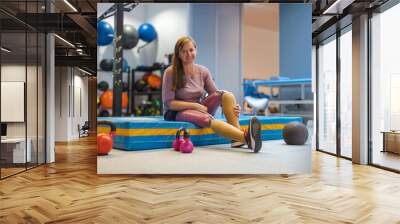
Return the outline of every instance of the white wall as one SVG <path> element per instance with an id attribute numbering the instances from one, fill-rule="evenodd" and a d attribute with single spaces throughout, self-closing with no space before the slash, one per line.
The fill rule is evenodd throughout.
<path id="1" fill-rule="evenodd" d="M 1 67 L 1 76 L 2 81 L 13 81 L 24 82 L 26 85 L 26 106 L 22 107 L 20 112 L 24 113 L 26 109 L 26 122 L 7 122 L 7 137 L 13 138 L 14 137 L 19 138 L 27 136 L 30 140 L 31 146 L 32 161 L 36 162 L 36 157 L 39 158 L 39 163 L 44 163 L 44 124 L 45 124 L 43 111 L 44 107 L 44 98 L 43 79 L 42 68 L 34 66 L 17 64 L 3 64 Z M 1 108 L 1 110 L 10 110 L 10 108 Z M 12 113 L 12 111 L 7 111 L 8 113 Z M 24 81 L 26 77 L 28 81 Z M 38 157 L 36 153 L 40 153 Z M 7 97 L 6 95 L 1 97 Z"/>
<path id="2" fill-rule="evenodd" d="M 77 124 L 83 125 L 88 119 L 88 79 L 77 69 L 69 67 L 56 67 L 55 96 L 55 122 L 56 126 L 55 139 L 57 141 L 67 141 L 79 138 Z M 80 108 L 83 111 L 80 113 Z"/>
<path id="3" fill-rule="evenodd" d="M 4 81 L 13 81 L 26 82 L 25 78 L 26 70 L 25 63 L 24 65 L 14 64 L 7 64 L 1 66 L 1 80 Z M 7 123 L 7 136 L 10 137 L 25 137 L 25 122 L 10 122 L 12 123 Z M 33 68 L 28 66 L 27 70 L 31 70 Z M 1 108 L 1 110 L 7 110 L 7 108 Z"/>
<path id="4" fill-rule="evenodd" d="M 37 104 L 36 93 L 36 81 L 29 75 L 32 74 L 36 75 L 36 67 L 27 65 L 29 66 L 14 64 L 6 64 L 1 66 L 1 81 L 13 81 L 24 82 L 26 83 L 25 79 L 26 71 L 28 72 L 28 76 L 27 97 L 27 110 L 28 132 L 28 137 L 31 132 L 35 131 L 35 137 L 36 135 L 36 122 L 37 118 L 36 111 Z M 7 133 L 9 137 L 25 137 L 25 122 L 12 122 L 8 124 L 7 129 Z M 0 108 L 3 110 L 7 110 L 7 108 Z"/>
<path id="5" fill-rule="evenodd" d="M 72 116 L 73 114 L 72 125 L 72 137 L 75 138 L 79 137 L 78 129 L 77 128 L 78 124 L 83 125 L 88 119 L 88 78 L 87 76 L 83 76 L 81 75 L 85 75 L 77 70 L 75 70 L 74 82 L 73 85 L 75 86 L 74 97 L 73 95 L 74 101 L 74 106 Z"/>
<path id="6" fill-rule="evenodd" d="M 150 4 L 144 4 L 143 8 L 147 6 L 146 21 L 152 24 L 156 28 L 158 35 L 158 48 L 157 52 L 156 61 L 163 62 L 165 54 L 173 53 L 175 44 L 178 38 L 188 35 L 189 23 L 189 3 L 170 3 L 168 4 L 164 3 L 160 4 L 148 3 Z M 147 64 L 155 62 L 153 61 L 149 61 Z M 150 51 L 143 51 L 146 53 L 150 53 Z M 150 55 L 147 57 L 150 58 Z"/>
<path id="7" fill-rule="evenodd" d="M 69 115 L 69 109 L 68 111 L 69 103 L 68 104 L 69 96 L 69 87 L 70 83 L 68 73 L 69 75 L 69 71 L 67 67 L 56 67 L 55 70 L 56 75 L 55 78 L 55 141 L 68 141 L 69 126 L 67 122 Z"/>

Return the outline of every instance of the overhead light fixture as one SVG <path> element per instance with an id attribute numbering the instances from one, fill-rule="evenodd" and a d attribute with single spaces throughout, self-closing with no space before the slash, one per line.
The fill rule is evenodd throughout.
<path id="1" fill-rule="evenodd" d="M 60 36 L 56 34 L 54 34 L 55 36 L 56 37 L 65 43 L 73 48 L 75 48 L 77 47 L 65 39 Z"/>
<path id="2" fill-rule="evenodd" d="M 93 74 L 85 70 L 78 67 L 78 71 L 79 70 L 84 73 L 90 76 L 93 75 Z"/>
<path id="3" fill-rule="evenodd" d="M 1 49 L 0 47 L 1 51 L 3 51 L 7 53 L 10 53 L 12 51 L 4 47 L 1 47 Z"/>
<path id="4" fill-rule="evenodd" d="M 324 11 L 322 14 L 342 14 L 344 9 L 354 2 L 356 0 L 337 0 L 325 10 Z"/>
<path id="5" fill-rule="evenodd" d="M 73 11 L 78 12 L 78 11 L 68 0 L 64 0 L 64 1 Z"/>

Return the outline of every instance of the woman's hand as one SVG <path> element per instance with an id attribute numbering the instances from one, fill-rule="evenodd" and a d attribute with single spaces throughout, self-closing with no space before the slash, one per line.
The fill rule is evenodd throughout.
<path id="1" fill-rule="evenodd" d="M 236 104 L 233 109 L 236 116 L 239 117 L 241 110 L 241 108 L 239 104 Z"/>
<path id="2" fill-rule="evenodd" d="M 195 103 L 195 108 L 193 109 L 203 112 L 208 112 L 208 108 L 205 106 L 201 104 L 197 103 Z"/>

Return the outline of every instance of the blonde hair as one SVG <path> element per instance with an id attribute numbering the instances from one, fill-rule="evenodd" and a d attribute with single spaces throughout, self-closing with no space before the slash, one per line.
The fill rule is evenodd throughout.
<path id="1" fill-rule="evenodd" d="M 175 45 L 173 57 L 172 62 L 173 79 L 172 86 L 172 90 L 175 91 L 179 89 L 184 87 L 184 69 L 182 61 L 179 56 L 180 51 L 181 51 L 185 44 L 192 42 L 192 43 L 196 49 L 197 47 L 195 42 L 191 37 L 187 36 L 185 36 L 178 39 Z"/>

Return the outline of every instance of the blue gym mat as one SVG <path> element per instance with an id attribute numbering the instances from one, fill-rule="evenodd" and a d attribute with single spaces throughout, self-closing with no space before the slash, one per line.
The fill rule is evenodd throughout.
<path id="1" fill-rule="evenodd" d="M 187 122 L 164 121 L 163 116 L 145 116 L 143 117 L 98 117 L 98 121 L 105 120 L 113 122 L 116 126 L 116 134 L 113 139 L 113 147 L 118 149 L 130 151 L 164 148 L 171 148 L 176 132 L 180 128 L 187 128 L 189 131 L 191 136 L 190 138 L 195 146 L 199 146 L 230 143 L 229 139 L 217 135 L 209 128 L 202 128 Z M 300 117 L 283 117 L 257 116 L 261 123 L 261 134 L 262 140 L 273 140 L 282 139 L 282 130 L 285 124 L 294 121 L 302 122 L 304 120 Z M 251 116 L 246 116 L 244 115 L 239 117 L 239 122 L 242 129 L 247 128 Z M 109 132 L 110 128 L 106 127 L 98 126 L 98 132 Z M 222 116 L 215 119 L 225 120 Z"/>

